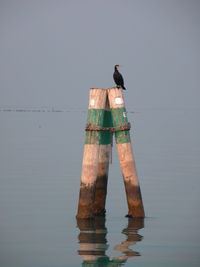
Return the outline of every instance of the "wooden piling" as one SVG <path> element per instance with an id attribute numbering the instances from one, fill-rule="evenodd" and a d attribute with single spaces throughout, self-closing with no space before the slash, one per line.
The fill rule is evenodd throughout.
<path id="1" fill-rule="evenodd" d="M 104 215 L 106 211 L 105 207 L 106 203 L 107 187 L 108 178 L 109 164 L 111 148 L 111 132 L 107 131 L 102 131 L 101 134 L 101 142 L 99 154 L 98 171 L 96 185 L 95 201 L 94 206 L 94 215 L 99 216 L 100 216 Z M 105 108 L 103 126 L 106 127 L 112 127 L 111 114 L 108 101 L 108 97 L 106 101 L 106 106 Z"/>
<path id="2" fill-rule="evenodd" d="M 98 172 L 96 184 L 95 200 L 94 205 L 94 215 L 99 216 L 100 216 L 104 215 L 106 211 L 105 207 L 106 203 L 107 188 L 108 176 L 110 151 L 111 149 L 111 145 L 109 144 L 107 145 L 101 145 L 100 148 L 99 157 L 98 168 Z"/>
<path id="3" fill-rule="evenodd" d="M 125 130 L 115 132 L 115 138 L 121 167 L 124 180 L 125 187 L 128 206 L 128 217 L 139 217 L 143 218 L 145 216 L 140 188 L 139 181 L 137 176 L 134 158 L 133 152 L 131 144 L 130 135 L 129 131 Z M 114 127 L 122 126 L 128 123 L 127 115 L 124 103 L 124 99 L 122 89 L 114 88 L 109 88 L 108 91 L 109 105 L 110 103 L 112 122 Z"/>
<path id="4" fill-rule="evenodd" d="M 81 181 L 79 199 L 78 207 L 77 218 L 92 218 L 94 215 L 94 207 L 96 184 L 97 172 L 98 168 L 99 154 L 99 150 L 102 138 L 101 131 L 86 131 L 86 135 L 85 142 L 83 159 Z M 88 116 L 88 122 L 87 120 L 89 126 L 103 126 L 104 121 L 105 109 L 107 95 L 107 91 L 104 89 L 97 88 L 99 89 L 92 88 L 90 91 L 89 101 Z"/>

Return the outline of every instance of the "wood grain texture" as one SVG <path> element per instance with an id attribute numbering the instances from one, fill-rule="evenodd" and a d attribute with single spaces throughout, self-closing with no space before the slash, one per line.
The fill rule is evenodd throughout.
<path id="1" fill-rule="evenodd" d="M 100 139 L 99 137 L 97 144 L 85 144 L 84 149 L 82 168 L 81 181 L 79 197 L 78 209 L 77 214 L 77 218 L 90 218 L 94 217 L 94 212 L 93 212 L 95 197 L 96 183 L 98 166 L 99 154 Z M 89 102 L 89 109 L 105 109 L 106 103 L 107 93 L 108 92 L 104 89 L 97 88 L 99 89 L 90 89 Z M 97 116 L 95 123 L 99 126 L 99 122 L 103 123 L 101 116 Z"/>
<path id="2" fill-rule="evenodd" d="M 102 88 L 92 88 L 90 89 L 89 100 L 89 104 L 88 108 L 91 109 L 105 109 L 106 103 L 107 94 L 107 90 Z"/>
<path id="3" fill-rule="evenodd" d="M 109 104 L 111 109 L 114 108 L 120 108 L 124 107 L 124 101 L 123 92 L 121 88 L 109 88 L 107 89 L 108 93 Z M 117 104 L 116 98 L 121 98 L 121 101 L 123 101 L 119 104 Z"/>
<path id="4" fill-rule="evenodd" d="M 117 145 L 117 149 L 124 182 L 127 200 L 128 208 L 128 217 L 138 217 L 142 218 L 145 216 L 139 182 L 137 175 L 135 163 L 134 156 L 131 144 L 130 136 L 129 132 L 123 131 L 118 131 L 115 135 Z M 108 94 L 109 102 L 111 110 L 112 118 L 112 122 L 114 126 L 118 126 L 122 125 L 128 121 L 126 114 L 124 99 L 123 94 L 123 90 L 116 88 L 108 88 Z"/>
<path id="5" fill-rule="evenodd" d="M 109 164 L 111 148 L 111 144 L 107 145 L 101 145 L 100 148 L 99 158 L 98 165 L 98 170 L 96 184 L 95 198 L 94 209 L 94 214 L 100 216 L 100 215 L 104 215 L 106 211 L 105 207 L 106 203 L 107 187 L 108 178 Z"/>
<path id="6" fill-rule="evenodd" d="M 143 204 L 142 197 L 140 189 L 139 181 L 137 175 L 135 164 L 134 157 L 131 145 L 131 143 L 125 143 L 121 144 L 117 144 L 117 149 L 121 167 L 122 173 L 124 180 L 125 189 L 126 193 L 128 208 L 128 216 L 131 217 L 138 217 L 142 218 L 145 217 L 144 209 Z"/>

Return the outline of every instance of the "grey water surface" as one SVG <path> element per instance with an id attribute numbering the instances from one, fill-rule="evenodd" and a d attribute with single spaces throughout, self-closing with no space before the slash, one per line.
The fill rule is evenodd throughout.
<path id="1" fill-rule="evenodd" d="M 143 108 L 128 112 L 128 118 L 132 125 L 131 136 L 146 215 L 145 220 L 134 220 L 126 218 L 127 208 L 124 186 L 115 145 L 112 152 L 113 158 L 109 173 L 108 195 L 106 207 L 107 211 L 105 219 L 99 218 L 92 222 L 76 221 L 77 204 L 79 191 L 84 139 L 84 127 L 87 115 L 87 110 L 77 110 L 37 108 L 30 109 L 24 108 L 0 108 L 0 123 L 1 127 L 0 144 L 0 267 L 15 267 L 92 266 L 168 266 L 200 266 L 200 211 L 199 207 L 200 195 L 200 128 L 199 121 L 200 109 L 148 109 Z"/>

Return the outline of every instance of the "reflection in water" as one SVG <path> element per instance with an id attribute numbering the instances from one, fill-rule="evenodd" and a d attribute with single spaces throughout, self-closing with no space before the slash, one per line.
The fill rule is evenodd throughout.
<path id="1" fill-rule="evenodd" d="M 77 219 L 77 224 L 80 230 L 80 233 L 78 237 L 80 244 L 80 249 L 77 253 L 82 256 L 83 260 L 83 265 L 81 266 L 94 266 L 94 264 L 98 263 L 100 264 L 107 263 L 109 260 L 105 253 L 108 247 L 106 238 L 107 230 L 105 226 L 105 218 L 103 217 L 98 217 L 100 218 L 96 218 L 93 220 L 81 219 Z"/>
<path id="2" fill-rule="evenodd" d="M 129 257 L 140 256 L 139 252 L 134 251 L 129 247 L 134 245 L 138 242 L 142 240 L 143 237 L 137 233 L 140 228 L 141 230 L 144 226 L 144 219 L 134 219 L 128 218 L 128 226 L 121 231 L 127 238 L 119 244 L 114 246 L 114 250 L 118 251 L 122 253 L 122 255 L 111 258 L 106 255 L 106 251 L 108 247 L 106 236 L 107 234 L 107 229 L 105 225 L 105 217 L 97 217 L 92 220 L 81 219 L 77 219 L 77 224 L 80 231 L 78 238 L 80 244 L 80 248 L 77 253 L 82 256 L 83 260 L 82 266 L 94 267 L 97 266 L 122 266 L 127 261 Z"/>
<path id="3" fill-rule="evenodd" d="M 144 228 L 144 219 L 139 218 L 133 219 L 134 218 L 129 218 L 128 221 L 128 225 L 124 230 L 123 228 L 122 233 L 126 235 L 126 239 L 125 240 L 121 242 L 121 244 L 115 246 L 114 249 L 123 253 L 124 255 L 117 257 L 114 258 L 126 260 L 130 257 L 136 256 L 140 256 L 140 253 L 132 250 L 129 246 L 132 246 L 141 241 L 143 237 L 142 236 L 138 234 L 138 230 Z"/>

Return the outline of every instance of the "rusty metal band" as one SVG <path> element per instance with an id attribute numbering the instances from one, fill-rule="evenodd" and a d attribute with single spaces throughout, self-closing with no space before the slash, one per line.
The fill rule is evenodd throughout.
<path id="1" fill-rule="evenodd" d="M 113 132 L 124 131 L 129 131 L 131 127 L 131 126 L 130 122 L 126 122 L 128 123 L 119 126 L 113 127 L 105 127 L 94 125 L 90 125 L 92 124 L 87 123 L 85 127 L 85 131 L 105 131 L 113 133 Z"/>

